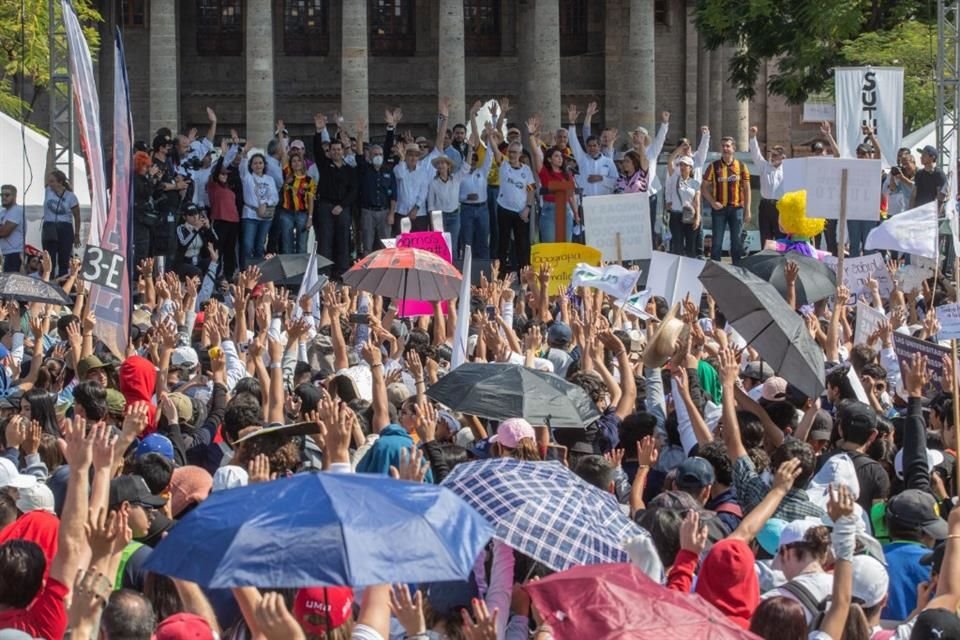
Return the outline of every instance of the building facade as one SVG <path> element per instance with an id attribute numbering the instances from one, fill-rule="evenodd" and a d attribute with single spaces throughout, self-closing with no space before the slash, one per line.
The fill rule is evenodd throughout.
<path id="1" fill-rule="evenodd" d="M 652 126 L 664 110 L 672 113 L 669 143 L 682 136 L 697 139 L 700 125 L 710 125 L 716 149 L 721 135 L 731 135 L 744 150 L 749 126 L 755 124 L 765 145 L 782 144 L 799 152 L 817 135 L 818 125 L 801 121 L 801 110 L 765 93 L 762 86 L 774 66 L 768 65 L 759 79 L 757 96 L 750 104 L 738 102 L 724 74 L 730 51 L 708 51 L 701 47 L 693 17 L 693 3 L 685 0 L 102 0 L 104 43 L 116 24 L 124 32 L 136 137 L 147 141 L 161 125 L 183 131 L 195 126 L 205 132 L 207 105 L 217 110 L 221 134 L 233 128 L 260 145 L 272 135 L 275 119 L 283 119 L 292 136 L 310 135 L 314 112 L 342 112 L 348 121 L 363 116 L 376 136 L 386 107 L 401 106 L 405 115 L 401 128 L 424 134 L 435 124 L 438 94 L 453 98 L 452 121 L 462 121 L 465 107 L 477 99 L 507 96 L 515 106 L 509 117 L 517 121 L 539 112 L 546 126 L 566 125 L 566 104 L 598 101 L 601 110 L 593 124 L 618 128 L 622 137 L 636 125 Z M 98 67 L 105 128 L 111 129 L 112 60 L 102 54 Z"/>

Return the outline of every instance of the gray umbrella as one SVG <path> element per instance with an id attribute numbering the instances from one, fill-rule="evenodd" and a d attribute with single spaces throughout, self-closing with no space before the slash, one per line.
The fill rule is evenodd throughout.
<path id="1" fill-rule="evenodd" d="M 67 294 L 58 285 L 47 282 L 40 279 L 17 273 L 9 272 L 0 274 L 0 298 L 7 298 L 23 302 L 34 302 L 68 306 L 72 306 L 73 303 Z"/>
<path id="2" fill-rule="evenodd" d="M 278 285 L 289 286 L 295 285 L 300 283 L 309 263 L 310 255 L 303 252 L 303 254 L 277 254 L 259 264 L 262 282 L 273 282 Z M 318 271 L 330 266 L 333 262 L 318 254 L 316 258 Z"/>
<path id="3" fill-rule="evenodd" d="M 741 267 L 708 261 L 699 277 L 707 291 L 711 294 L 727 320 L 773 369 L 777 375 L 785 379 L 809 397 L 818 397 L 825 388 L 824 355 L 819 346 L 809 335 L 803 318 L 788 306 L 783 298 L 773 285 Z"/>
<path id="4" fill-rule="evenodd" d="M 798 266 L 799 270 L 795 289 L 797 306 L 807 305 L 834 295 L 836 288 L 836 274 L 830 267 L 817 259 L 794 252 L 783 254 L 779 252 L 766 250 L 743 259 L 739 265 L 770 283 L 786 298 L 787 294 L 787 286 L 785 276 L 785 268 L 788 261 L 794 261 Z"/>

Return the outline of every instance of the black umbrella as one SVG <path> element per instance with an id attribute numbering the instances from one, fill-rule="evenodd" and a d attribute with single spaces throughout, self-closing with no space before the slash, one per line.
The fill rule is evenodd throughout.
<path id="1" fill-rule="evenodd" d="M 12 299 L 18 301 L 44 303 L 67 306 L 72 306 L 73 302 L 60 287 L 37 278 L 13 272 L 0 273 L 0 297 Z"/>
<path id="2" fill-rule="evenodd" d="M 704 286 L 717 302 L 726 319 L 777 373 L 809 397 L 818 397 L 825 388 L 824 375 L 824 353 L 809 334 L 803 318 L 789 307 L 775 287 L 744 268 L 708 261 L 699 277 Z"/>
<path id="3" fill-rule="evenodd" d="M 598 419 L 600 415 L 595 405 L 583 389 L 553 374 L 529 369 L 518 365 L 489 363 L 465 363 L 447 374 L 427 390 L 427 396 L 457 411 L 494 420 L 522 417 L 534 425 L 547 425 L 562 428 L 582 428 Z"/>
<path id="4" fill-rule="evenodd" d="M 259 264 L 262 282 L 273 282 L 278 285 L 287 286 L 300 284 L 303 275 L 306 271 L 310 255 L 305 253 L 303 254 L 277 254 Z M 319 271 L 333 264 L 330 260 L 318 254 L 316 258 L 317 267 Z"/>
<path id="5" fill-rule="evenodd" d="M 773 285 L 785 299 L 787 295 L 787 288 L 784 272 L 787 261 L 793 261 L 798 265 L 799 271 L 795 289 L 797 304 L 803 306 L 830 297 L 836 292 L 836 274 L 832 269 L 819 260 L 795 252 L 783 253 L 766 250 L 743 259 L 739 265 Z"/>

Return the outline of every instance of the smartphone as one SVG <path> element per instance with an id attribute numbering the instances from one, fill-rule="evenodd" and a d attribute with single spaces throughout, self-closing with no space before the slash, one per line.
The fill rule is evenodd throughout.
<path id="1" fill-rule="evenodd" d="M 353 324 L 369 324 L 369 314 L 365 313 L 354 313 L 349 315 L 349 322 Z"/>
<path id="2" fill-rule="evenodd" d="M 496 321 L 496 310 L 495 306 L 491 305 L 486 305 L 486 313 L 488 321 Z"/>

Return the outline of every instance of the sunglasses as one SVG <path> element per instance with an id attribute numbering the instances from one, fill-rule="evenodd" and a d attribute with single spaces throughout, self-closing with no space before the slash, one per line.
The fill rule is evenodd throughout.
<path id="1" fill-rule="evenodd" d="M 13 193 L 9 192 L 2 192 L 1 194 L 0 192 L 0 196 L 5 197 L 13 197 L 14 195 Z"/>

